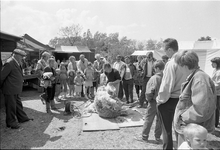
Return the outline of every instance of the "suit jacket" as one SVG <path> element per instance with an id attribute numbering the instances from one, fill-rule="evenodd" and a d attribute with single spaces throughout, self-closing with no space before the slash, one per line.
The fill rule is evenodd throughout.
<path id="1" fill-rule="evenodd" d="M 143 78 L 147 78 L 147 74 L 148 74 L 148 60 L 147 59 L 142 60 L 141 64 L 142 64 L 142 68 L 143 68 L 144 72 L 143 72 Z M 154 75 L 154 69 L 152 68 L 152 77 Z M 157 60 L 154 57 L 152 61 L 153 61 L 153 63 Z M 154 67 L 152 66 L 152 67 Z"/>
<path id="2" fill-rule="evenodd" d="M 22 69 L 13 58 L 9 58 L 5 63 L 1 71 L 1 80 L 0 85 L 2 89 L 2 93 L 7 95 L 11 95 L 20 94 L 22 92 L 23 84 L 23 76 Z"/>

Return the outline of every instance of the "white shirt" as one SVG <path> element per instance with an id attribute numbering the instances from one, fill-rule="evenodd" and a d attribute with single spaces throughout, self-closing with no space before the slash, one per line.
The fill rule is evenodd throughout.
<path id="1" fill-rule="evenodd" d="M 113 68 L 119 71 L 119 74 L 121 72 L 121 68 L 124 63 L 124 62 L 121 61 L 119 62 L 116 61 L 113 65 Z"/>
<path id="2" fill-rule="evenodd" d="M 163 72 L 163 76 L 160 88 L 158 94 L 157 99 L 156 97 L 157 103 L 163 103 L 167 102 L 169 98 L 179 98 L 180 95 L 181 85 L 184 81 L 185 83 L 187 76 L 188 78 L 189 73 L 185 72 L 183 72 L 180 66 L 178 66 L 174 59 L 174 57 L 173 57 L 166 63 L 165 68 Z"/>
<path id="3" fill-rule="evenodd" d="M 126 67 L 124 78 L 126 80 L 132 79 L 132 77 L 130 69 L 127 64 Z"/>
<path id="4" fill-rule="evenodd" d="M 148 68 L 147 73 L 147 77 L 151 77 L 152 75 L 152 73 L 153 69 L 152 71 L 153 67 L 153 61 L 148 61 L 147 66 L 148 64 L 147 68 L 148 66 L 147 70 Z"/>

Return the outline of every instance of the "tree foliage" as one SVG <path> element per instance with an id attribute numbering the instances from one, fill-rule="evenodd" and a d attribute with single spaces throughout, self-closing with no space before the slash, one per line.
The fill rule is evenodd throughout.
<path id="1" fill-rule="evenodd" d="M 80 39 L 80 35 L 82 30 L 82 27 L 78 24 L 73 24 L 73 25 L 65 27 L 61 27 L 60 30 L 60 32 L 61 36 L 65 37 L 68 41 L 71 46 L 73 46 L 76 42 L 77 41 Z"/>
<path id="2" fill-rule="evenodd" d="M 86 46 L 90 49 L 95 49 L 95 53 L 99 53 L 103 55 L 103 56 L 107 56 L 109 61 L 114 62 L 117 55 L 121 55 L 123 56 L 130 55 L 136 50 L 153 50 L 160 49 L 162 44 L 162 39 L 159 41 L 151 39 L 148 40 L 144 42 L 131 39 L 130 39 L 125 36 L 120 38 L 119 33 L 111 33 L 107 35 L 107 33 L 102 33 L 98 31 L 93 35 L 89 29 L 81 35 L 82 29 L 82 27 L 78 24 L 73 24 L 73 25 L 61 28 L 59 29 L 61 37 L 56 37 L 50 40 L 49 45 L 53 47 L 60 46 Z"/>

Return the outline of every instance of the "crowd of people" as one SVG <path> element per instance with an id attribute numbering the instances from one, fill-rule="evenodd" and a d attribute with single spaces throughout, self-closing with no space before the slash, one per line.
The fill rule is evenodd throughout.
<path id="1" fill-rule="evenodd" d="M 70 56 L 68 64 L 61 62 L 57 62 L 54 56 L 47 52 L 42 54 L 36 65 L 35 71 L 39 76 L 39 80 L 45 88 L 45 93 L 41 95 L 41 99 L 46 102 L 46 112 L 51 114 L 51 110 L 57 110 L 54 99 L 62 92 L 66 98 L 68 96 L 77 98 L 84 97 L 88 99 L 93 99 L 98 86 L 107 84 L 112 85 L 116 88 L 116 94 L 121 101 L 128 104 L 135 102 L 133 92 L 134 87 L 138 98 L 138 108 L 144 108 L 147 104 L 145 119 L 141 136 L 136 138 L 139 140 L 148 141 L 150 129 L 154 120 L 155 116 L 157 117 L 154 135 L 157 142 L 161 141 L 159 136 L 163 135 L 163 149 L 173 149 L 173 144 L 172 131 L 174 128 L 179 149 L 204 149 L 206 146 L 206 140 L 207 133 L 213 132 L 219 123 L 220 95 L 220 57 L 216 57 L 211 60 L 212 66 L 215 69 L 211 78 L 203 71 L 199 67 L 199 56 L 193 51 L 178 51 L 178 43 L 176 39 L 168 38 L 163 42 L 166 55 L 162 56 L 160 61 L 155 59 L 152 52 L 148 52 L 145 56 L 138 56 L 137 61 L 131 56 L 125 56 L 122 62 L 122 56 L 118 55 L 114 64 L 110 64 L 99 54 L 94 55 L 96 60 L 93 63 L 88 61 L 82 53 L 77 62 L 75 56 Z M 19 128 L 16 118 L 21 122 L 30 120 L 23 110 L 19 95 L 22 88 L 22 75 L 18 76 L 22 58 L 25 54 L 20 50 L 16 49 L 13 55 L 4 65 L 1 72 L 1 86 L 6 99 L 6 123 L 8 127 L 15 128 Z M 193 138 L 196 137 L 200 141 L 194 144 Z M 12 84 L 19 82 L 19 84 Z M 18 88 L 18 90 L 11 88 Z M 202 136 L 199 136 L 201 132 Z"/>

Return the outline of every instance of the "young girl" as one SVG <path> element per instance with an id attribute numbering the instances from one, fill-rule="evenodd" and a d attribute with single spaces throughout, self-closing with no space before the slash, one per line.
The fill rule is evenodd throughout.
<path id="1" fill-rule="evenodd" d="M 207 142 L 207 135 L 208 133 L 206 129 L 202 126 L 197 124 L 191 123 L 190 122 L 183 130 L 183 134 L 185 139 L 185 143 L 184 141 L 179 147 L 178 150 L 188 150 L 186 149 L 193 150 L 200 150 L 205 149 L 203 150 L 208 150 L 207 146 L 206 148 Z"/>
<path id="2" fill-rule="evenodd" d="M 85 97 L 87 98 L 91 98 L 94 96 L 91 94 L 95 93 L 92 91 L 93 84 L 94 74 L 94 70 L 92 66 L 92 64 L 90 61 L 87 66 L 87 67 L 84 72 L 85 78 Z"/>
<path id="3" fill-rule="evenodd" d="M 75 92 L 77 97 L 81 97 L 82 87 L 84 81 L 82 77 L 81 76 L 81 72 L 79 71 L 77 71 L 76 76 L 74 80 L 75 88 Z"/>
<path id="4" fill-rule="evenodd" d="M 68 79 L 67 70 L 65 65 L 66 64 L 62 62 L 60 65 L 60 81 L 62 89 L 63 89 L 62 92 L 64 92 L 64 98 L 66 98 L 67 90 L 67 77 Z"/>
<path id="5" fill-rule="evenodd" d="M 73 96 L 74 98 L 74 93 L 75 89 L 74 84 L 75 75 L 75 71 L 73 70 L 69 70 L 68 73 L 68 78 L 69 92 L 69 96 Z"/>

